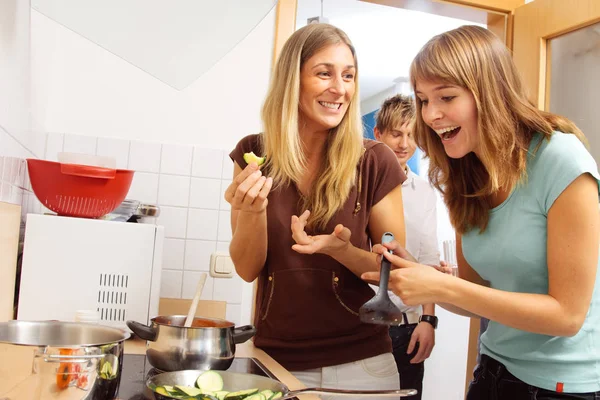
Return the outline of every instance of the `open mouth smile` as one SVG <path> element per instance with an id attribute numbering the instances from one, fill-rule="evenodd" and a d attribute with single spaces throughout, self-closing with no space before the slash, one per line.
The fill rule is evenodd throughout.
<path id="1" fill-rule="evenodd" d="M 339 110 L 342 105 L 342 103 L 327 102 L 323 101 L 319 101 L 319 104 L 325 107 L 326 108 L 334 110 Z"/>
<path id="2" fill-rule="evenodd" d="M 460 132 L 461 128 L 460 126 L 450 126 L 452 127 L 448 127 L 440 129 L 436 129 L 435 132 L 441 137 L 443 141 L 447 141 L 452 139 L 453 138 Z"/>

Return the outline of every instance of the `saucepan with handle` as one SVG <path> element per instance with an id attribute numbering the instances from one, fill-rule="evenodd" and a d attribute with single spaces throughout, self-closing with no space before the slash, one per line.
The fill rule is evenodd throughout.
<path id="1" fill-rule="evenodd" d="M 408 397 L 419 393 L 414 389 L 386 390 L 347 390 L 323 388 L 306 388 L 292 391 L 284 384 L 276 380 L 252 374 L 230 372 L 226 371 L 216 371 L 223 379 L 222 390 L 230 393 L 245 391 L 249 389 L 258 389 L 259 392 L 267 390 L 282 395 L 275 398 L 279 400 L 286 400 L 304 394 L 316 394 L 336 396 L 375 397 Z M 152 398 L 160 400 L 180 399 L 184 397 L 158 393 L 156 388 L 173 387 L 194 388 L 202 372 L 195 370 L 182 370 L 184 371 L 168 372 L 158 374 L 148 379 L 146 383 L 146 394 L 151 394 Z M 190 398 L 210 400 L 216 398 L 213 393 L 208 395 L 196 395 Z"/>
<path id="2" fill-rule="evenodd" d="M 152 366 L 162 371 L 197 370 L 206 370 L 210 369 L 225 370 L 232 364 L 235 354 L 236 344 L 241 344 L 253 337 L 256 331 L 255 326 L 249 325 L 236 327 L 234 323 L 221 319 L 201 318 L 197 317 L 193 319 L 190 327 L 185 327 L 186 315 L 177 315 L 173 316 L 159 316 L 152 318 L 150 326 L 133 321 L 127 321 L 127 326 L 138 336 L 148 341 L 146 352 L 147 359 Z"/>

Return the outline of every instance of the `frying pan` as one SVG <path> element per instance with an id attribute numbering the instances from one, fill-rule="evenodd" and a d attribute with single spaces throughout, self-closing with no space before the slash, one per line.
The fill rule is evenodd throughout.
<path id="1" fill-rule="evenodd" d="M 231 392 L 254 388 L 258 388 L 260 391 L 268 389 L 274 392 L 280 392 L 284 395 L 277 400 L 289 399 L 301 394 L 315 393 L 339 396 L 398 397 L 406 397 L 416 395 L 418 390 L 412 389 L 390 390 L 348 390 L 321 388 L 308 388 L 292 391 L 279 381 L 272 379 L 252 374 L 238 373 L 223 371 L 217 371 L 223 379 L 223 389 Z M 177 385 L 194 387 L 197 379 L 203 371 L 191 370 L 181 370 L 183 371 L 167 372 L 155 375 L 147 380 L 146 385 L 156 400 L 164 400 L 173 399 L 174 397 L 162 395 L 153 391 L 152 387 L 168 385 L 171 386 Z"/>

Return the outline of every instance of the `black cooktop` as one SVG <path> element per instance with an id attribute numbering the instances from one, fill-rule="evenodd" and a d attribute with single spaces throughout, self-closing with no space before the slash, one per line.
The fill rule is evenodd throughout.
<path id="1" fill-rule="evenodd" d="M 153 368 L 146 359 L 146 355 L 125 354 L 123 360 L 123 368 L 118 395 L 118 400 L 149 400 L 144 394 L 145 383 L 148 378 L 156 374 L 162 372 Z M 231 366 L 226 370 L 231 372 L 248 373 L 262 376 L 274 379 L 276 378 L 261 362 L 254 358 L 243 358 L 235 357 Z"/>

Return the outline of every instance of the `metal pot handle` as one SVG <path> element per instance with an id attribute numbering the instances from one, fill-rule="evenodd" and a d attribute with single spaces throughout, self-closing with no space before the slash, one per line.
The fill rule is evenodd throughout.
<path id="1" fill-rule="evenodd" d="M 252 325 L 247 325 L 243 326 L 234 328 L 232 336 L 235 344 L 240 344 L 245 342 L 254 336 L 256 332 L 256 328 Z"/>
<path id="2" fill-rule="evenodd" d="M 90 360 L 95 359 L 101 359 L 105 358 L 105 354 L 98 355 L 43 355 L 45 362 L 58 363 L 66 362 L 73 363 L 84 363 Z"/>
<path id="3" fill-rule="evenodd" d="M 155 341 L 158 333 L 156 329 L 150 326 L 145 325 L 135 321 L 127 320 L 126 324 L 136 335 L 145 340 L 151 341 Z"/>

